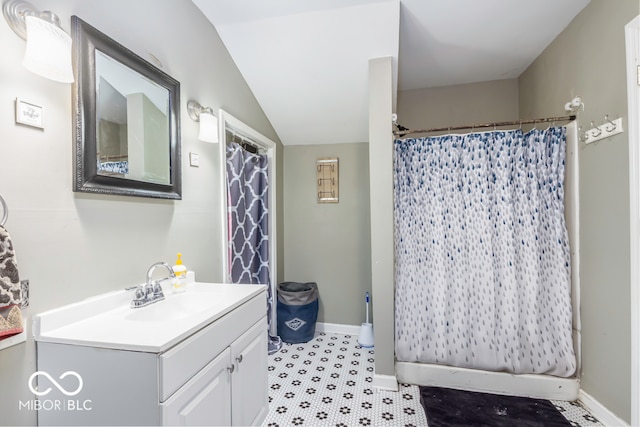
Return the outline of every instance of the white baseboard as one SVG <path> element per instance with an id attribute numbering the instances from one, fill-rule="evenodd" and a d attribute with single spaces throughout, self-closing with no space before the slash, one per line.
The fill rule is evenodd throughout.
<path id="1" fill-rule="evenodd" d="M 580 388 L 578 399 L 583 406 L 596 418 L 605 426 L 629 426 L 628 423 L 621 419 L 590 395 L 581 389 Z"/>
<path id="2" fill-rule="evenodd" d="M 332 323 L 316 322 L 316 332 L 333 333 L 348 335 L 359 335 L 360 326 L 339 324 Z"/>
<path id="3" fill-rule="evenodd" d="M 374 374 L 373 381 L 373 387 L 379 390 L 383 390 L 398 391 L 399 387 L 398 382 L 396 376 L 388 375 Z"/>

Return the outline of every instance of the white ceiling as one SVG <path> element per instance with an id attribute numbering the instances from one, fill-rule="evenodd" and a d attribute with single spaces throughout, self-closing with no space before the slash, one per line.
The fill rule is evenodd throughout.
<path id="1" fill-rule="evenodd" d="M 406 90 L 513 78 L 517 78 L 591 0 L 217 0 L 192 0 L 212 23 L 284 145 L 368 142 L 368 63 L 371 58 L 394 57 L 394 85 L 399 90 Z"/>

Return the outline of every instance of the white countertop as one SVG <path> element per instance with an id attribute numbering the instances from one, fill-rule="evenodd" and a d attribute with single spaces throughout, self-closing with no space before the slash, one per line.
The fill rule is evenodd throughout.
<path id="1" fill-rule="evenodd" d="M 129 304 L 135 292 L 123 290 L 105 294 L 45 312 L 34 316 L 33 331 L 36 341 L 146 352 L 161 353 L 187 337 L 228 313 L 245 302 L 266 291 L 266 286 L 260 285 L 218 284 L 210 283 L 195 283 L 188 285 L 186 292 L 176 294 L 165 292 L 165 299 L 140 308 L 131 308 Z"/>

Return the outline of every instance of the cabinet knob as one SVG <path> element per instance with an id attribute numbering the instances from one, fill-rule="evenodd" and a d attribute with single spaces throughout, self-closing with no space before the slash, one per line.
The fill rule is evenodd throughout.
<path id="1" fill-rule="evenodd" d="M 236 356 L 236 360 L 239 364 L 240 363 L 243 361 L 243 356 L 241 353 L 237 358 Z"/>
<path id="2" fill-rule="evenodd" d="M 235 365 L 233 363 L 231 366 L 226 369 L 230 372 L 228 373 L 233 373 L 235 369 Z"/>

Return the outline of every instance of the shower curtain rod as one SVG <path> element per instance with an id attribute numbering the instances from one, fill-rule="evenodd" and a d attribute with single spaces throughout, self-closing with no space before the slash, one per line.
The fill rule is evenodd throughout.
<path id="1" fill-rule="evenodd" d="M 231 141 L 237 143 L 242 146 L 242 148 L 254 154 L 259 153 L 260 149 L 259 145 L 254 141 L 247 137 L 241 134 L 237 133 L 231 129 L 226 129 L 231 135 Z"/>
<path id="2" fill-rule="evenodd" d="M 454 126 L 438 128 L 411 130 L 397 123 L 394 123 L 398 130 L 392 133 L 396 136 L 402 136 L 415 133 L 428 133 L 442 131 L 446 131 L 466 129 L 492 128 L 507 126 L 512 126 L 526 124 L 531 124 L 551 122 L 572 121 L 576 119 L 576 115 L 572 115 L 568 116 L 554 117 L 523 120 L 480 124 L 460 126 Z"/>

